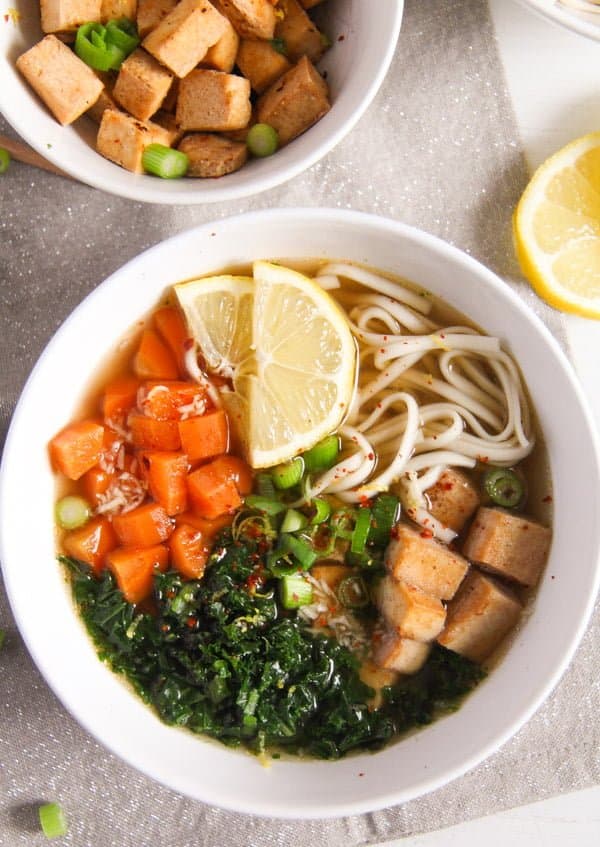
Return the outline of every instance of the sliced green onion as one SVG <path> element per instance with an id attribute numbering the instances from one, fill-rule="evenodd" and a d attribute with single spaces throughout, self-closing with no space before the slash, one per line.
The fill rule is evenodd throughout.
<path id="1" fill-rule="evenodd" d="M 275 577 L 281 577 L 297 573 L 299 569 L 298 564 L 289 553 L 283 553 L 277 550 L 268 553 L 266 562 L 268 571 Z"/>
<path id="2" fill-rule="evenodd" d="M 365 550 L 371 524 L 371 510 L 367 508 L 359 508 L 356 517 L 354 529 L 351 538 L 351 553 L 363 553 Z"/>
<path id="3" fill-rule="evenodd" d="M 11 157 L 9 152 L 4 148 L 0 147 L 0 174 L 4 174 L 8 169 L 11 161 Z"/>
<path id="4" fill-rule="evenodd" d="M 56 503 L 55 510 L 55 516 L 57 522 L 61 528 L 69 530 L 75 529 L 82 526 L 87 523 L 92 513 L 91 507 L 87 501 L 81 497 L 73 495 L 69 495 L 64 497 Z"/>
<path id="5" fill-rule="evenodd" d="M 249 507 L 263 512 L 269 515 L 277 515 L 286 510 L 286 505 L 277 500 L 259 495 L 248 495 L 245 499 L 245 504 Z"/>
<path id="6" fill-rule="evenodd" d="M 310 505 L 314 510 L 314 514 L 310 521 L 311 525 L 317 525 L 322 523 L 330 517 L 332 509 L 329 501 L 322 498 L 316 498 L 311 501 Z"/>
<path id="7" fill-rule="evenodd" d="M 318 554 L 318 558 L 325 558 L 333 554 L 336 548 L 336 535 L 330 526 L 323 522 L 312 529 L 309 534 L 313 548 Z"/>
<path id="8" fill-rule="evenodd" d="M 102 71 L 115 70 L 119 68 L 126 55 L 125 51 L 113 43 L 108 43 L 106 39 L 106 28 L 99 23 L 92 22 L 81 25 L 78 29 L 75 40 L 74 49 L 78 57 L 90 67 Z"/>
<path id="9" fill-rule="evenodd" d="M 383 566 L 383 561 L 381 555 L 379 556 L 366 549 L 363 553 L 354 553 L 350 551 L 345 555 L 345 563 L 350 566 L 360 568 L 366 570 L 377 568 Z"/>
<path id="10" fill-rule="evenodd" d="M 330 524 L 333 531 L 337 536 L 343 539 L 350 540 L 353 534 L 356 518 L 356 512 L 352 509 L 341 509 L 335 511 L 331 517 Z"/>
<path id="11" fill-rule="evenodd" d="M 311 603 L 313 598 L 312 585 L 301 575 L 296 574 L 282 577 L 280 581 L 280 596 L 282 605 L 286 609 L 296 609 Z"/>
<path id="12" fill-rule="evenodd" d="M 368 541 L 373 544 L 380 547 L 385 547 L 389 543 L 391 531 L 397 521 L 399 514 L 399 499 L 395 496 L 391 494 L 379 494 L 372 505 L 372 518 Z"/>
<path id="13" fill-rule="evenodd" d="M 66 835 L 68 827 L 65 814 L 61 806 L 56 803 L 49 803 L 40 806 L 38 811 L 40 824 L 43 832 L 46 837 L 50 839 Z"/>
<path id="14" fill-rule="evenodd" d="M 106 26 L 106 42 L 115 45 L 122 50 L 128 55 L 136 49 L 140 42 L 140 39 L 135 24 L 127 18 L 109 20 Z"/>
<path id="15" fill-rule="evenodd" d="M 182 177 L 186 175 L 189 165 L 189 157 L 183 152 L 161 144 L 150 144 L 144 150 L 142 157 L 142 166 L 146 172 L 165 179 L 170 179 Z"/>
<path id="16" fill-rule="evenodd" d="M 284 533 L 293 532 L 303 529 L 308 525 L 308 518 L 300 512 L 294 509 L 288 509 L 285 514 L 280 529 L 280 531 Z"/>
<path id="17" fill-rule="evenodd" d="M 277 131 L 271 126 L 265 123 L 259 123 L 250 128 L 246 137 L 246 144 L 251 154 L 257 157 L 267 157 L 275 153 L 279 146 L 279 137 Z"/>
<path id="18" fill-rule="evenodd" d="M 269 43 L 274 50 L 282 55 L 287 56 L 288 52 L 286 43 L 284 39 L 278 37 L 276 38 L 272 38 Z"/>
<path id="19" fill-rule="evenodd" d="M 525 491 L 523 482 L 515 472 L 509 469 L 499 468 L 491 469 L 485 474 L 483 481 L 483 488 L 494 504 L 507 508 L 516 508 L 521 504 L 524 498 Z"/>
<path id="20" fill-rule="evenodd" d="M 369 593 L 364 581 L 360 576 L 353 575 L 347 577 L 341 581 L 337 589 L 337 595 L 341 603 L 347 608 L 354 609 L 361 608 L 369 604 L 370 600 Z"/>
<path id="21" fill-rule="evenodd" d="M 289 462 L 275 467 L 271 472 L 275 487 L 280 490 L 286 490 L 298 484 L 302 478 L 304 470 L 304 463 L 302 458 L 297 457 Z"/>
<path id="22" fill-rule="evenodd" d="M 277 495 L 271 475 L 266 473 L 258 473 L 255 478 L 255 486 L 258 494 L 266 498 L 275 499 Z"/>
<path id="23" fill-rule="evenodd" d="M 304 570 L 308 570 L 317 558 L 317 554 L 309 543 L 301 539 L 289 534 L 283 534 L 280 539 L 278 551 L 284 554 L 291 554 L 298 562 Z"/>
<path id="24" fill-rule="evenodd" d="M 338 436 L 332 435 L 325 438 L 303 454 L 304 461 L 307 472 L 314 472 L 326 470 L 330 468 L 336 463 L 340 449 L 340 442 Z"/>

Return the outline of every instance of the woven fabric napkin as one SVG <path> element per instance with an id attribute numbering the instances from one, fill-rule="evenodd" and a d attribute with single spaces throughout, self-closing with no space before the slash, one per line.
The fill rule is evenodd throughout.
<path id="1" fill-rule="evenodd" d="M 381 92 L 352 134 L 318 165 L 285 186 L 244 202 L 197 208 L 169 208 L 135 204 L 15 163 L 2 179 L 0 202 L 0 407 L 2 434 L 30 368 L 51 335 L 72 309 L 103 278 L 146 247 L 191 225 L 249 209 L 291 205 L 349 207 L 386 215 L 423 228 L 459 245 L 509 280 L 558 337 L 563 337 L 559 318 L 539 302 L 519 279 L 512 258 L 509 230 L 510 213 L 527 177 L 486 4 L 478 0 L 408 0 L 397 55 Z M 159 843 L 164 847 L 256 847 L 327 845 L 353 847 L 435 829 L 600 781 L 598 749 L 600 701 L 600 617 L 595 617 L 571 667 L 553 695 L 525 728 L 497 754 L 462 778 L 421 799 L 376 813 L 329 821 L 284 822 L 228 813 L 181 797 L 140 775 L 97 744 L 69 715 L 44 683 L 22 644 L 4 596 L 0 590 L 0 626 L 9 631 L 0 659 L 0 845 L 40 844 L 35 808 L 40 801 L 59 798 L 69 813 L 70 830 L 61 843 L 83 847 L 136 847 Z"/>

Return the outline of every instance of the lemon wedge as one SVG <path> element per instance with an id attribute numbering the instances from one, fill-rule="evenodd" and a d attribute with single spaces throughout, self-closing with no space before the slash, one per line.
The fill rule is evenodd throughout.
<path id="1" fill-rule="evenodd" d="M 585 316 L 600 319 L 600 131 L 575 140 L 548 159 L 535 173 L 520 200 L 513 218 L 515 249 L 524 274 L 540 296 L 555 308 Z"/>
<path id="2" fill-rule="evenodd" d="M 234 391 L 222 393 L 233 426 L 244 447 L 248 461 L 254 468 L 267 467 L 283 462 L 308 449 L 337 428 L 347 413 L 353 395 L 356 364 L 356 348 L 345 314 L 333 299 L 308 277 L 281 265 L 260 261 L 253 264 L 253 278 L 226 275 L 195 280 L 174 286 L 191 331 L 210 369 L 231 378 Z"/>

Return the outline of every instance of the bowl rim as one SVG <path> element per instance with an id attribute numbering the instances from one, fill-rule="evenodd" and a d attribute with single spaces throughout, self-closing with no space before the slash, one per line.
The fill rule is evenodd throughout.
<path id="1" fill-rule="evenodd" d="M 548 677 L 539 684 L 527 707 L 486 744 L 437 775 L 419 779 L 407 790 L 382 792 L 361 802 L 350 800 L 326 809 L 298 798 L 298 805 L 293 808 L 274 807 L 268 798 L 258 808 L 256 804 L 250 806 L 203 790 L 202 797 L 164 779 L 149 767 L 126 755 L 98 734 L 91 715 L 82 714 L 63 699 L 59 681 L 49 673 L 45 655 L 39 649 L 29 625 L 23 619 L 24 600 L 16 595 L 13 585 L 12 568 L 5 566 L 12 554 L 6 545 L 10 487 L 7 467 L 22 416 L 27 414 L 28 399 L 36 384 L 38 373 L 64 337 L 70 335 L 80 313 L 91 309 L 96 298 L 110 287 L 117 287 L 121 278 L 128 275 L 137 262 L 150 262 L 158 252 L 177 249 L 179 245 L 202 234 L 210 234 L 216 225 L 223 227 L 243 225 L 246 220 L 265 226 L 275 218 L 296 224 L 309 218 L 326 228 L 331 223 L 366 226 L 397 235 L 468 268 L 509 301 L 537 331 L 554 354 L 554 366 L 563 371 L 573 391 L 593 453 L 588 458 L 590 467 L 600 468 L 600 444 L 586 399 L 569 361 L 555 339 L 541 321 L 502 279 L 475 259 L 454 246 L 428 233 L 397 221 L 371 214 L 347 210 L 320 208 L 287 208 L 250 212 L 197 226 L 166 239 L 143 252 L 113 273 L 82 301 L 54 334 L 41 354 L 24 387 L 10 423 L 0 470 L 0 555 L 8 598 L 21 635 L 34 661 L 50 687 L 65 707 L 94 738 L 130 765 L 171 789 L 227 810 L 285 819 L 300 818 L 327 818 L 367 812 L 406 801 L 433 791 L 467 772 L 497 750 L 525 724 L 551 692 L 565 671 L 588 625 L 600 583 L 600 524 L 590 529 L 594 540 L 591 545 L 596 554 L 594 577 L 585 605 L 585 611 L 571 629 L 571 636 L 561 648 L 561 657 Z"/>
<path id="2" fill-rule="evenodd" d="M 28 124 L 21 124 L 19 109 L 4 108 L 2 104 L 2 86 L 0 86 L 0 112 L 16 132 L 39 154 L 71 177 L 89 186 L 117 196 L 136 201 L 166 205 L 192 205 L 236 200 L 256 195 L 285 183 L 307 170 L 330 152 L 351 131 L 370 105 L 382 84 L 394 56 L 400 32 L 404 9 L 404 0 L 388 0 L 389 27 L 385 28 L 380 60 L 375 74 L 362 90 L 358 106 L 336 125 L 331 133 L 312 149 L 292 160 L 286 165 L 277 164 L 270 170 L 245 184 L 229 183 L 210 179 L 211 191 L 206 191 L 202 184 L 205 180 L 195 180 L 195 185 L 188 190 L 182 192 L 161 190 L 161 184 L 167 182 L 144 174 L 137 174 L 121 169 L 128 177 L 119 185 L 116 179 L 107 186 L 95 170 L 90 172 L 77 162 L 66 162 L 64 156 L 58 155 L 54 146 L 44 143 L 42 136 L 35 133 Z M 44 105 L 40 103 L 38 108 L 45 109 Z"/>
<path id="3" fill-rule="evenodd" d="M 600 15 L 598 19 L 598 25 L 583 19 L 577 14 L 577 10 L 566 7 L 561 8 L 554 3 L 550 4 L 549 0 L 518 0 L 518 2 L 552 22 L 562 26 L 576 33 L 595 41 L 600 41 Z"/>

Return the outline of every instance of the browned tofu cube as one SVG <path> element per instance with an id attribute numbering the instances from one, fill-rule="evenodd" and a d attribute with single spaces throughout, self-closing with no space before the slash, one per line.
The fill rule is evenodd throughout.
<path id="1" fill-rule="evenodd" d="M 127 111 L 140 120 L 145 120 L 151 117 L 161 106 L 169 90 L 173 80 L 173 74 L 142 49 L 138 47 L 122 64 L 113 91 L 113 95 L 117 102 Z"/>
<path id="2" fill-rule="evenodd" d="M 101 0 L 40 0 L 41 24 L 43 32 L 48 33 L 74 32 L 81 25 L 87 22 L 100 20 L 101 10 Z"/>
<path id="3" fill-rule="evenodd" d="M 79 59 L 72 50 L 53 35 L 48 35 L 16 60 L 16 66 L 61 124 L 70 124 L 91 107 L 99 97 L 103 89 L 103 85 L 91 68 Z"/>
<path id="4" fill-rule="evenodd" d="M 532 586 L 537 583 L 547 558 L 551 540 L 551 530 L 532 520 L 498 509 L 481 507 L 476 515 L 463 546 L 463 554 L 486 569 L 527 586 Z"/>
<path id="5" fill-rule="evenodd" d="M 252 111 L 250 100 L 250 85 L 248 80 L 238 76 L 210 70 L 195 70 L 180 81 L 176 113 L 177 121 L 184 130 L 213 131 L 224 131 L 242 129 L 249 123 Z"/>
<path id="6" fill-rule="evenodd" d="M 426 491 L 426 496 L 429 501 L 431 514 L 444 525 L 460 533 L 480 504 L 480 497 L 476 486 L 466 475 L 455 469 L 449 468 L 443 472 L 437 483 Z"/>
<path id="7" fill-rule="evenodd" d="M 327 85 L 308 58 L 304 57 L 288 71 L 259 98 L 257 105 L 257 122 L 270 124 L 278 133 L 280 144 L 284 146 L 319 120 L 330 108 Z"/>
<path id="8" fill-rule="evenodd" d="M 393 670 L 380 667 L 372 660 L 368 659 L 361 664 L 359 671 L 360 678 L 365 684 L 374 689 L 375 693 L 373 697 L 367 703 L 371 709 L 378 709 L 383 703 L 382 689 L 386 687 L 393 686 L 398 680 L 398 672 Z"/>
<path id="9" fill-rule="evenodd" d="M 112 19 L 126 18 L 135 22 L 137 10 L 137 0 L 101 0 L 101 9 L 100 20 L 104 23 Z"/>
<path id="10" fill-rule="evenodd" d="M 138 0 L 137 7 L 137 19 L 136 19 L 139 36 L 143 39 L 152 30 L 174 9 L 177 4 L 177 0 Z"/>
<path id="11" fill-rule="evenodd" d="M 205 55 L 209 48 L 221 38 L 227 26 L 227 21 L 208 0 L 181 0 L 144 39 L 142 46 L 159 61 L 181 78 L 186 76 L 199 62 Z"/>
<path id="12" fill-rule="evenodd" d="M 108 109 L 118 110 L 119 106 L 118 105 L 112 96 L 111 91 L 105 85 L 99 97 L 94 104 L 86 113 L 92 120 L 99 124 L 101 122 L 102 116 L 105 110 Z"/>
<path id="13" fill-rule="evenodd" d="M 287 58 L 275 49 L 270 42 L 252 39 L 243 39 L 240 44 L 237 56 L 236 62 L 241 72 L 250 82 L 252 89 L 260 95 L 292 67 Z"/>
<path id="14" fill-rule="evenodd" d="M 232 71 L 236 62 L 236 58 L 240 42 L 239 36 L 231 24 L 225 17 L 226 23 L 226 28 L 220 39 L 209 49 L 200 63 L 200 67 L 210 68 L 228 73 Z"/>
<path id="15" fill-rule="evenodd" d="M 143 173 L 142 158 L 143 150 L 153 142 L 169 146 L 169 135 L 167 131 L 157 125 L 143 122 L 122 112 L 110 110 L 106 110 L 103 114 L 97 137 L 96 146 L 97 151 L 110 160 L 130 171 L 137 173 Z"/>
<path id="16" fill-rule="evenodd" d="M 385 563 L 388 570 L 397 580 L 403 581 L 420 589 L 431 596 L 443 600 L 449 600 L 454 596 L 468 569 L 469 563 L 461 556 L 434 539 L 427 537 L 403 524 L 398 524 L 394 531 L 395 537 L 388 546 L 385 556 Z"/>
<path id="17" fill-rule="evenodd" d="M 439 599 L 429 596 L 419 589 L 406 583 L 397 581 L 393 576 L 386 576 L 379 583 L 376 594 L 376 603 L 388 626 L 403 637 L 424 642 L 433 640 L 439 635 L 444 625 L 446 614 L 445 608 Z"/>
<path id="18" fill-rule="evenodd" d="M 244 38 L 258 38 L 269 39 L 274 36 L 276 17 L 274 8 L 270 0 L 215 0 L 215 4 L 222 14 L 226 15 L 240 36 Z"/>
<path id="19" fill-rule="evenodd" d="M 456 596 L 448 606 L 446 626 L 437 640 L 441 645 L 474 661 L 481 662 L 491 654 L 517 622 L 523 609 L 517 597 L 493 578 L 472 569 L 464 581 Z"/>
<path id="20" fill-rule="evenodd" d="M 280 0 L 279 8 L 283 13 L 283 17 L 276 22 L 275 37 L 282 39 L 285 45 L 289 59 L 295 64 L 305 54 L 314 64 L 321 58 L 327 47 L 328 42 L 323 37 L 315 25 L 297 0 Z"/>
<path id="21" fill-rule="evenodd" d="M 206 133 L 196 133 L 186 136 L 180 143 L 178 149 L 186 154 L 189 159 L 189 166 L 187 176 L 204 178 L 219 177 L 235 171 L 242 167 L 247 159 L 247 148 L 244 142 L 233 141 L 218 135 Z"/>
<path id="22" fill-rule="evenodd" d="M 153 115 L 152 120 L 147 122 L 150 127 L 156 126 L 160 127 L 168 133 L 168 146 L 174 147 L 179 143 L 183 136 L 183 131 L 177 123 L 174 115 L 161 109 Z"/>
<path id="23" fill-rule="evenodd" d="M 414 674 L 423 666 L 430 652 L 431 644 L 400 637 L 394 632 L 388 631 L 374 642 L 372 651 L 373 661 L 382 668 L 398 671 L 403 674 Z"/>

